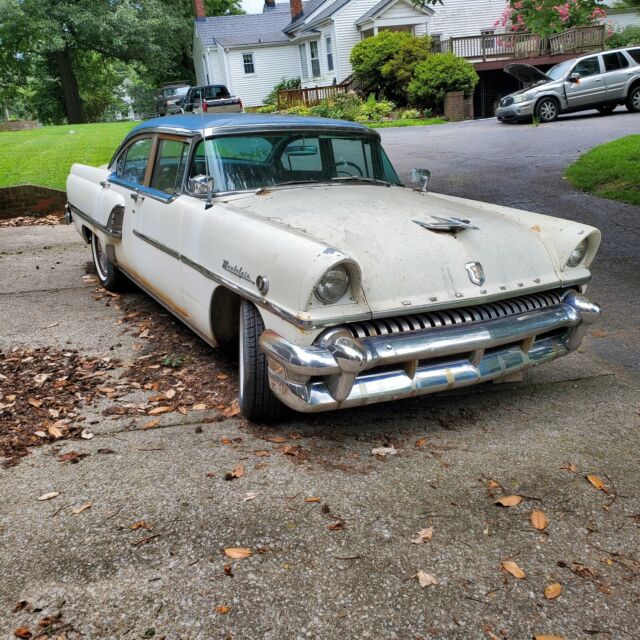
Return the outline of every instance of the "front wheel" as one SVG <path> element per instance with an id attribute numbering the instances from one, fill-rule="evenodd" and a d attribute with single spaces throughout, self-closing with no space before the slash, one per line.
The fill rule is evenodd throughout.
<path id="1" fill-rule="evenodd" d="M 630 90 L 630 91 L 626 101 L 626 106 L 629 112 L 640 112 L 640 85 L 637 85 Z"/>
<path id="2" fill-rule="evenodd" d="M 94 264 L 101 285 L 109 291 L 119 291 L 122 287 L 124 281 L 124 277 L 122 273 L 109 259 L 106 253 L 105 248 L 101 241 L 96 234 L 92 234 L 91 239 L 91 245 Z"/>
<path id="3" fill-rule="evenodd" d="M 538 120 L 542 123 L 548 123 L 556 120 L 559 114 L 559 106 L 557 101 L 552 98 L 542 98 L 536 106 L 535 113 Z"/>
<path id="4" fill-rule="evenodd" d="M 259 338 L 264 330 L 264 324 L 256 306 L 244 300 L 241 303 L 239 323 L 239 405 L 245 417 L 254 422 L 270 423 L 278 420 L 283 414 L 284 407 L 276 398 L 269 387 L 267 358 L 259 347 Z"/>

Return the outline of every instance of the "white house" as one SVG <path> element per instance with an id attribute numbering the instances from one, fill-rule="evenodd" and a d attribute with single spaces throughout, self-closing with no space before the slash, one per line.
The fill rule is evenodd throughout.
<path id="1" fill-rule="evenodd" d="M 429 34 L 434 40 L 446 40 L 452 37 L 491 35 L 495 30 L 495 24 L 506 6 L 506 0 L 445 0 L 444 4 L 433 7 L 417 7 L 409 0 L 308 0 L 304 3 L 300 0 L 278 3 L 274 0 L 265 0 L 263 13 L 206 18 L 202 0 L 194 0 L 196 16 L 193 47 L 193 55 L 198 85 L 224 83 L 231 93 L 238 95 L 246 106 L 260 106 L 274 86 L 283 79 L 301 78 L 303 86 L 327 85 L 342 82 L 351 75 L 350 54 L 354 45 L 362 39 L 385 30 L 407 31 L 417 35 Z M 639 24 L 638 15 L 631 10 L 610 15 L 606 21 L 615 25 Z M 613 4 L 617 0 L 604 0 Z"/>

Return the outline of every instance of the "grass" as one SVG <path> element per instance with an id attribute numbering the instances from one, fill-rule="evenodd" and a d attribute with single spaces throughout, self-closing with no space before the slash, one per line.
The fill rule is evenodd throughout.
<path id="1" fill-rule="evenodd" d="M 401 118 L 395 120 L 366 122 L 369 127 L 374 128 L 406 127 L 409 126 L 422 126 L 442 124 L 447 123 L 447 120 L 437 117 L 425 119 L 405 119 Z"/>
<path id="2" fill-rule="evenodd" d="M 577 188 L 601 197 L 619 201 L 634 205 L 640 205 L 640 135 L 634 134 L 595 147 L 578 158 L 578 160 L 567 169 L 566 176 L 570 183 Z"/>
<path id="3" fill-rule="evenodd" d="M 107 163 L 127 132 L 138 123 L 126 122 L 55 126 L 50 126 L 32 130 L 9 132 L 0 132 L 0 187 L 24 184 L 34 184 L 64 190 L 66 178 L 73 163 L 81 163 L 97 166 Z"/>

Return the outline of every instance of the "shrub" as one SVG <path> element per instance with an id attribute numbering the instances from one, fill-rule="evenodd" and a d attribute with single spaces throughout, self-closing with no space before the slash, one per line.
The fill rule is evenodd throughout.
<path id="1" fill-rule="evenodd" d="M 254 112 L 259 113 L 273 113 L 277 111 L 277 105 L 273 104 L 268 104 L 255 108 Z"/>
<path id="2" fill-rule="evenodd" d="M 377 102 L 373 93 L 368 96 L 367 101 L 362 104 L 359 109 L 358 118 L 364 118 L 367 120 L 379 121 L 389 116 L 394 109 L 394 105 L 392 102 L 384 100 Z"/>
<path id="3" fill-rule="evenodd" d="M 636 45 L 640 44 L 640 26 L 628 26 L 619 32 L 615 32 L 607 39 L 607 47 L 611 49 L 625 47 L 631 45 Z"/>
<path id="4" fill-rule="evenodd" d="M 384 82 L 384 96 L 399 103 L 406 104 L 408 99 L 407 92 L 408 85 L 414 74 L 416 66 L 431 54 L 431 39 L 427 36 L 409 38 L 401 43 L 397 51 L 381 68 L 381 72 Z"/>
<path id="5" fill-rule="evenodd" d="M 420 111 L 416 109 L 407 109 L 402 112 L 400 117 L 404 119 L 418 119 L 422 116 L 421 115 Z"/>
<path id="6" fill-rule="evenodd" d="M 286 90 L 297 89 L 301 88 L 301 78 L 285 79 L 283 78 L 280 82 L 276 84 L 271 92 L 267 96 L 264 101 L 264 105 L 277 105 L 278 93 L 280 91 Z"/>
<path id="7" fill-rule="evenodd" d="M 353 92 L 341 93 L 335 95 L 333 99 L 329 101 L 332 109 L 330 117 L 351 121 L 355 121 L 356 117 L 360 114 L 360 110 L 363 103 L 361 99 Z"/>
<path id="8" fill-rule="evenodd" d="M 311 108 L 307 106 L 301 104 L 297 105 L 287 108 L 284 113 L 295 115 L 304 116 L 308 116 L 312 115 Z"/>
<path id="9" fill-rule="evenodd" d="M 433 54 L 417 65 L 414 75 L 408 87 L 408 93 L 411 103 L 420 107 L 440 108 L 445 94 L 451 91 L 463 91 L 466 97 L 471 95 L 479 79 L 473 67 L 469 62 L 450 53 Z"/>

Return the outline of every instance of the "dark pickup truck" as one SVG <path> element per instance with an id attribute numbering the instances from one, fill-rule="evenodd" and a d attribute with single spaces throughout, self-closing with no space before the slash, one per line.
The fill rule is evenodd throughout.
<path id="1" fill-rule="evenodd" d="M 241 99 L 235 96 L 231 96 L 226 86 L 222 85 L 205 85 L 207 86 L 191 87 L 187 94 L 183 99 L 182 106 L 184 113 L 197 113 L 208 112 L 217 113 L 232 112 L 237 113 L 243 111 L 243 105 Z"/>

